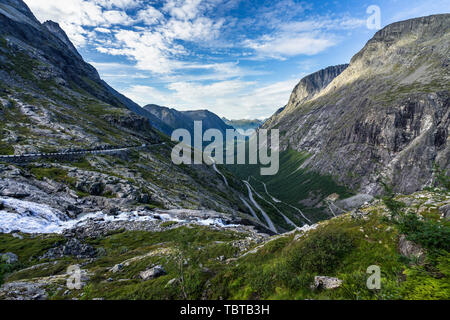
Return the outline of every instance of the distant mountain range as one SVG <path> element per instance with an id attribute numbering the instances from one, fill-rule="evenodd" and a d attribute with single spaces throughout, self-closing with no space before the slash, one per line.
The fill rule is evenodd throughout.
<path id="1" fill-rule="evenodd" d="M 258 119 L 252 120 L 243 119 L 239 120 L 230 120 L 226 118 L 222 118 L 222 119 L 226 124 L 231 126 L 235 128 L 237 130 L 244 131 L 251 130 L 255 130 L 262 126 L 264 122 L 264 120 L 256 120 Z"/>
<path id="2" fill-rule="evenodd" d="M 169 108 L 153 104 L 149 104 L 144 107 L 145 110 L 167 126 L 163 131 L 163 132 L 170 136 L 175 129 L 180 129 L 182 128 L 188 130 L 193 136 L 194 126 L 194 121 L 202 121 L 203 132 L 209 129 L 219 129 L 224 135 L 227 129 L 234 129 L 232 126 L 228 125 L 217 115 L 207 110 L 183 111 L 178 111 L 172 108 Z"/>

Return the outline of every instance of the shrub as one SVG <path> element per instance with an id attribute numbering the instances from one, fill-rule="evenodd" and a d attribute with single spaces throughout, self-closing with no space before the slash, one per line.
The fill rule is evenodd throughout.
<path id="1" fill-rule="evenodd" d="M 338 267 L 344 256 L 351 252 L 354 246 L 354 240 L 351 234 L 345 231 L 337 229 L 330 232 L 332 230 L 323 229 L 314 232 L 304 241 L 293 252 L 290 258 L 288 258 L 288 265 L 294 270 L 308 272 L 312 273 L 327 274 L 334 271 Z"/>
<path id="2" fill-rule="evenodd" d="M 450 228 L 448 224 L 436 222 L 428 219 L 422 220 L 415 214 L 410 213 L 401 217 L 398 222 L 398 227 L 401 233 L 405 234 L 409 240 L 419 244 L 429 249 L 436 250 L 443 250 L 450 251 Z"/>

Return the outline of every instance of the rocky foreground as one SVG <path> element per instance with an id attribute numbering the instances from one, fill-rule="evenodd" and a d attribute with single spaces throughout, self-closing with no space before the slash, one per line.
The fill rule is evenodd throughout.
<path id="1" fill-rule="evenodd" d="M 330 220 L 273 237 L 255 231 L 253 227 L 220 224 L 211 220 L 209 224 L 177 218 L 160 217 L 145 221 L 135 221 L 130 217 L 128 222 L 102 217 L 93 217 L 58 234 L 28 234 L 17 232 L 0 234 L 1 270 L 4 283 L 0 290 L 0 299 L 315 299 L 450 299 L 449 273 L 450 263 L 449 245 L 450 241 L 450 193 L 439 189 L 435 189 L 406 196 L 387 197 L 366 204 L 360 208 Z M 367 268 L 373 265 L 381 267 L 381 289 L 371 290 L 367 288 Z"/>

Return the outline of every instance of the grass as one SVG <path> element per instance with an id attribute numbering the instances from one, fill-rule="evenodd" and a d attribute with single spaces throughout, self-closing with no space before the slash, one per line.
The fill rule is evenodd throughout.
<path id="1" fill-rule="evenodd" d="M 0 155 L 13 155 L 14 153 L 14 147 L 12 145 L 4 143 L 0 141 Z"/>
<path id="2" fill-rule="evenodd" d="M 352 195 L 351 191 L 344 187 L 337 184 L 331 176 L 324 176 L 306 169 L 300 169 L 301 165 L 309 158 L 308 154 L 290 150 L 280 152 L 280 168 L 278 174 L 271 176 L 260 176 L 260 165 L 227 165 L 227 169 L 240 178 L 246 180 L 250 177 L 254 177 L 258 181 L 251 181 L 252 185 L 258 193 L 265 194 L 265 190 L 262 182 L 266 183 L 267 188 L 272 196 L 298 208 L 302 209 L 308 216 L 311 220 L 318 221 L 329 218 L 324 212 L 324 208 L 317 208 L 304 204 L 303 201 L 312 198 L 318 198 L 318 203 L 332 193 L 338 193 L 341 199 Z M 288 212 L 297 213 L 288 207 L 283 209 Z M 271 218 L 277 219 L 277 215 L 273 214 Z M 269 207 L 268 211 L 274 210 Z"/>
<path id="3" fill-rule="evenodd" d="M 9 252 L 15 253 L 18 256 L 19 260 L 18 264 L 12 265 L 0 264 L 0 285 L 6 275 L 16 270 L 22 269 L 35 264 L 40 263 L 37 258 L 45 253 L 49 249 L 63 241 L 63 237 L 52 235 L 45 235 L 33 237 L 31 236 L 23 235 L 24 239 L 15 238 L 9 234 L 0 234 L 0 252 L 4 253 Z M 26 274 L 25 279 L 30 275 Z"/>
<path id="4" fill-rule="evenodd" d="M 93 274 L 87 286 L 81 291 L 71 291 L 69 295 L 62 296 L 63 289 L 55 293 L 51 299 L 69 299 L 73 297 L 85 299 L 101 298 L 110 299 L 303 299 L 440 299 L 447 300 L 450 296 L 448 278 L 450 274 L 450 256 L 448 250 L 449 236 L 449 223 L 429 213 L 422 219 L 388 219 L 392 214 L 386 206 L 378 204 L 363 210 L 371 213 L 366 219 L 354 219 L 348 214 L 320 223 L 317 228 L 305 234 L 298 232 L 271 239 L 256 251 L 243 256 L 235 242 L 243 240 L 248 235 L 227 230 L 218 230 L 197 226 L 179 226 L 165 221 L 162 226 L 174 228 L 160 232 L 130 231 L 120 230 L 99 238 L 84 240 L 100 252 L 98 258 L 82 267 Z M 17 239 L 9 235 L 0 235 L 0 252 L 13 252 L 19 254 L 20 262 L 29 265 L 39 262 L 35 258 L 63 239 L 58 236 Z M 7 281 L 62 273 L 68 264 L 78 262 L 70 259 L 60 259 L 57 263 L 23 271 L 7 270 L 1 272 L 10 274 Z M 398 238 L 403 232 L 411 240 L 423 246 L 427 250 L 426 261 L 420 262 L 400 255 L 398 248 Z M 310 287 L 317 275 L 335 277 L 343 280 L 342 286 L 334 290 L 317 290 Z M 368 267 L 374 265 L 381 268 L 381 290 L 369 290 L 366 285 Z M 167 274 L 157 279 L 144 281 L 139 278 L 139 273 L 155 265 L 162 265 Z M 110 267 L 136 257 L 142 257 L 131 262 L 121 271 L 115 274 L 109 271 Z M 254 249 L 258 245 L 254 242 L 248 245 L 246 250 Z M 403 210 L 398 217 L 403 217 Z"/>
<path id="5" fill-rule="evenodd" d="M 48 178 L 48 179 L 63 183 L 70 184 L 68 185 L 74 186 L 76 183 L 76 179 L 68 176 L 68 171 L 64 169 L 60 168 L 50 168 L 32 167 L 31 169 L 30 167 L 30 172 L 39 180 L 44 180 L 44 178 Z"/>

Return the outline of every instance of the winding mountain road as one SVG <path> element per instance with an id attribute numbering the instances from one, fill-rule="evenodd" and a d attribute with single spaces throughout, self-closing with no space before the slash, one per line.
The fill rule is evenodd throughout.
<path id="1" fill-rule="evenodd" d="M 248 181 L 243 181 L 246 186 L 247 186 L 249 194 L 249 198 L 252 203 L 261 213 L 266 221 L 267 225 L 272 232 L 278 233 L 272 221 L 268 215 L 259 205 L 254 199 L 253 194 L 251 187 L 251 186 Z"/>
<path id="2" fill-rule="evenodd" d="M 104 149 L 84 149 L 73 151 L 66 151 L 50 153 L 36 153 L 17 155 L 0 155 L 0 161 L 17 162 L 21 162 L 30 161 L 43 158 L 50 158 L 73 157 L 81 155 L 94 154 L 109 154 L 131 150 L 142 149 L 154 146 L 165 145 L 165 143 L 161 143 L 157 144 L 149 144 L 151 145 L 144 144 L 137 146 L 123 146 L 114 148 Z"/>
<path id="3" fill-rule="evenodd" d="M 308 221 L 309 224 L 313 224 L 311 220 L 306 217 L 302 211 L 298 208 L 294 206 L 283 201 L 277 199 L 272 196 L 268 191 L 267 187 L 265 183 L 251 176 L 250 178 L 254 179 L 254 180 L 263 184 L 267 195 L 271 198 L 274 202 L 279 203 L 286 205 L 295 210 L 304 218 L 304 220 Z M 285 220 L 287 221 L 286 218 Z M 290 224 L 292 224 L 291 222 Z"/>

